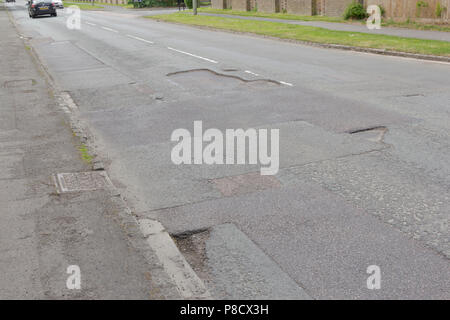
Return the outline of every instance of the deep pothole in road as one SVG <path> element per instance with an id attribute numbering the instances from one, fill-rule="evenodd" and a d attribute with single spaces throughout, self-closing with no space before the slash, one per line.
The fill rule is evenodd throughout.
<path id="1" fill-rule="evenodd" d="M 204 229 L 191 230 L 171 235 L 180 251 L 191 266 L 198 276 L 204 280 L 208 280 L 210 277 L 208 271 L 207 264 L 206 243 L 210 236 L 210 230 L 206 228 L 202 228 Z"/>
<path id="2" fill-rule="evenodd" d="M 207 91 L 223 90 L 246 89 L 252 89 L 276 87 L 280 86 L 280 82 L 270 79 L 245 79 L 235 75 L 221 73 L 208 69 L 194 69 L 190 70 L 186 70 L 169 73 L 166 75 L 173 81 L 185 88 L 191 90 L 204 92 Z"/>

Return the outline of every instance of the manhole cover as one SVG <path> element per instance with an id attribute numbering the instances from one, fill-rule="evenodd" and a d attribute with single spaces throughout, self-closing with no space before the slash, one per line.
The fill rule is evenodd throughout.
<path id="1" fill-rule="evenodd" d="M 6 88 L 20 88 L 33 86 L 36 84 L 36 80 L 32 79 L 26 79 L 22 80 L 13 80 L 5 81 L 3 85 Z"/>
<path id="2" fill-rule="evenodd" d="M 68 173 L 59 173 L 54 175 L 54 180 L 56 188 L 59 193 L 77 192 L 84 191 L 90 191 L 102 189 L 112 189 L 113 187 L 112 183 L 107 175 L 105 171 L 94 171 L 90 172 Z"/>

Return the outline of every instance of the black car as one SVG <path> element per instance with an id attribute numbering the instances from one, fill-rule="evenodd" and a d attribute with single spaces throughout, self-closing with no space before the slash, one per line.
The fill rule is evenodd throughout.
<path id="1" fill-rule="evenodd" d="M 36 16 L 43 15 L 57 16 L 56 8 L 54 4 L 53 4 L 51 0 L 32 0 L 28 2 L 28 7 L 29 15 L 31 18 L 35 18 Z"/>

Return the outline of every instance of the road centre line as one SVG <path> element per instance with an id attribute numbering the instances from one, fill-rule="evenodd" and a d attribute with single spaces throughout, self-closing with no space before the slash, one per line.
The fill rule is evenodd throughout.
<path id="1" fill-rule="evenodd" d="M 118 31 L 104 26 L 101 26 L 102 29 L 113 32 L 118 33 Z"/>
<path id="2" fill-rule="evenodd" d="M 96 26 L 96 24 L 88 22 L 85 23 L 92 26 Z"/>
<path id="3" fill-rule="evenodd" d="M 278 81 L 279 83 L 287 86 L 291 86 L 292 87 L 293 85 L 294 84 L 283 81 Z M 259 76 L 259 74 L 257 74 L 251 71 L 247 70 L 244 71 L 244 72 L 255 76 Z"/>
<path id="4" fill-rule="evenodd" d="M 253 72 L 248 70 L 244 70 L 246 71 L 244 72 L 255 76 L 259 76 L 259 74 Z"/>
<path id="5" fill-rule="evenodd" d="M 290 86 L 294 86 L 292 85 L 294 84 L 286 82 L 282 81 L 280 81 L 278 82 L 284 85 Z"/>
<path id="6" fill-rule="evenodd" d="M 217 64 L 219 62 L 214 60 L 200 56 L 187 52 L 170 47 L 166 47 L 170 50 L 187 55 L 200 59 L 213 63 Z M 138 37 L 131 35 L 127 34 L 126 36 L 133 39 L 151 44 L 154 44 L 154 42 Z M 118 31 L 104 26 L 101 26 L 102 29 L 118 33 Z M 294 84 L 282 81 L 277 81 L 281 84 L 292 87 L 293 85 Z M 244 72 L 255 76 L 259 76 L 259 74 L 253 72 L 248 70 L 245 70 Z M 95 26 L 95 24 L 87 22 L 86 23 L 90 25 Z"/>
<path id="7" fill-rule="evenodd" d="M 170 50 L 185 54 L 190 56 L 204 60 L 212 63 L 216 63 L 217 64 L 218 62 L 214 60 L 203 57 L 193 54 L 183 51 L 169 47 L 166 47 Z"/>
<path id="8" fill-rule="evenodd" d="M 153 44 L 154 44 L 154 42 L 147 40 L 131 35 L 127 35 L 127 37 L 137 40 L 148 43 Z"/>

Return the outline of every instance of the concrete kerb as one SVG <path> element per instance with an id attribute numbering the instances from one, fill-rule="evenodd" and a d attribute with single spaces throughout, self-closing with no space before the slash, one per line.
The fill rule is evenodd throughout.
<path id="1" fill-rule="evenodd" d="M 170 235 L 166 231 L 159 221 L 147 219 L 139 219 L 133 212 L 115 186 L 111 193 L 111 201 L 120 209 L 117 215 L 119 219 L 119 223 L 128 230 L 133 229 L 139 233 L 145 239 L 146 247 L 144 248 L 134 239 L 130 236 L 130 242 L 142 252 L 150 265 L 160 267 L 165 273 L 154 274 L 158 268 L 152 268 L 153 278 L 158 277 L 169 278 L 176 288 L 177 294 L 167 297 L 173 299 L 211 299 L 212 297 L 202 281 L 193 270 L 179 250 Z M 74 134 L 88 149 L 90 154 L 95 155 L 95 162 L 104 163 L 103 158 L 98 152 L 95 143 L 95 137 L 90 131 L 87 124 L 80 118 L 77 105 L 72 99 L 69 93 L 61 90 L 57 84 L 53 79 L 39 55 L 26 37 L 20 36 L 32 57 L 38 68 L 44 77 L 50 89 Z M 19 29 L 9 10 L 6 10 L 10 20 L 14 27 L 20 35 Z M 96 170 L 94 164 L 93 170 Z M 130 235 L 134 233 L 130 231 Z"/>

